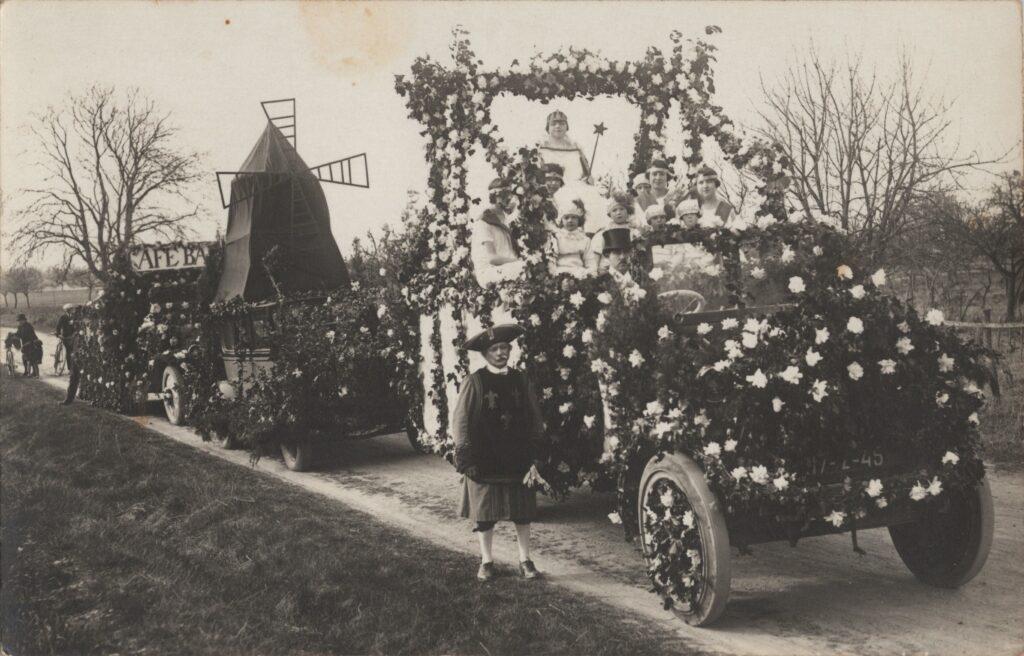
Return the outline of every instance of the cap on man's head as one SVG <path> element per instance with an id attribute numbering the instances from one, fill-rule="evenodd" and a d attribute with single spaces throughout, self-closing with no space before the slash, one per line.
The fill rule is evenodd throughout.
<path id="1" fill-rule="evenodd" d="M 510 344 L 516 339 L 525 333 L 525 330 L 519 325 L 515 323 L 506 323 L 497 325 L 479 332 L 468 339 L 463 345 L 463 349 L 481 352 L 485 351 L 495 344 L 504 343 Z"/>
<path id="2" fill-rule="evenodd" d="M 25 314 L 21 313 L 19 313 L 16 318 L 17 321 L 27 321 L 27 318 Z"/>
<path id="3" fill-rule="evenodd" d="M 76 307 L 75 304 L 71 303 L 67 303 L 63 304 L 62 309 L 64 311 L 69 311 Z"/>
<path id="4" fill-rule="evenodd" d="M 618 250 L 628 250 L 631 246 L 631 232 L 629 228 L 610 228 L 603 231 L 602 236 L 603 241 L 602 254 L 606 254 L 611 251 Z"/>

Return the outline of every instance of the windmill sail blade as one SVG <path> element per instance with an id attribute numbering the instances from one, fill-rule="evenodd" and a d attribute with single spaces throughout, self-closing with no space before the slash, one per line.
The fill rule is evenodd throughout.
<path id="1" fill-rule="evenodd" d="M 297 133 L 296 104 L 295 97 L 275 100 L 261 101 L 261 106 L 269 122 L 275 125 L 286 139 L 290 142 L 293 148 L 297 149 Z"/>
<path id="2" fill-rule="evenodd" d="M 321 182 L 339 184 L 364 188 L 369 188 L 369 180 L 366 153 L 355 155 L 308 168 Z"/>
<path id="3" fill-rule="evenodd" d="M 263 176 L 253 176 L 251 171 L 218 171 L 216 174 L 219 191 L 223 209 L 248 199 L 288 180 L 281 178 L 270 180 Z M 253 181 L 250 192 L 245 194 L 236 193 L 232 198 L 232 189 L 235 179 L 242 176 L 252 177 Z"/>

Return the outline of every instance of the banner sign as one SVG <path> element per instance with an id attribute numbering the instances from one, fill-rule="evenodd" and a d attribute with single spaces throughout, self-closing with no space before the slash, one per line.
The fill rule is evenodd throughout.
<path id="1" fill-rule="evenodd" d="M 160 244 L 142 244 L 133 246 L 130 253 L 133 268 L 136 272 L 194 268 L 205 266 L 206 260 L 211 242 L 179 242 Z"/>

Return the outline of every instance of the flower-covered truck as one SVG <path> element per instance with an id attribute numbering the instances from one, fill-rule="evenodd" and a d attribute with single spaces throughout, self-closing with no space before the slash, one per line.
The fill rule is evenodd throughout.
<path id="1" fill-rule="evenodd" d="M 712 101 L 714 47 L 673 33 L 671 54 L 651 47 L 641 62 L 612 61 L 587 50 L 567 49 L 497 71 L 483 70 L 463 31 L 455 31 L 452 68 L 422 57 L 395 83 L 414 120 L 423 123 L 431 193 L 409 230 L 410 259 L 417 265 L 404 281 L 406 302 L 423 316 L 418 327 L 423 355 L 421 439 L 446 455 L 452 450 L 448 416 L 460 381 L 474 365 L 458 347 L 474 327 L 510 317 L 527 327 L 518 358 L 540 392 L 548 433 L 537 449 L 540 471 L 556 497 L 579 485 L 616 490 L 618 507 L 608 516 L 639 542 L 656 592 L 690 624 L 708 625 L 722 615 L 729 595 L 731 548 L 838 532 L 850 532 L 856 550 L 858 530 L 887 526 L 899 555 L 918 579 L 933 586 L 958 587 L 974 577 L 985 562 L 993 532 L 992 500 L 979 454 L 978 421 L 985 371 L 977 363 L 981 348 L 960 342 L 936 309 L 923 316 L 885 293 L 886 272 L 862 270 L 842 234 L 823 217 L 794 212 L 785 202 L 787 160 L 778 149 L 743 135 Z M 629 269 L 585 277 L 552 272 L 544 218 L 545 194 L 537 150 L 527 147 L 510 153 L 491 117 L 491 101 L 507 94 L 542 102 L 602 96 L 624 96 L 639 107 L 641 117 L 629 179 L 666 152 L 665 132 L 671 109 L 678 108 L 683 139 L 679 169 L 692 179 L 708 149 L 717 148 L 728 164 L 757 178 L 753 202 L 727 220 L 690 226 L 676 220 L 637 237 Z M 518 217 L 510 226 L 521 264 L 504 278 L 479 284 L 472 265 L 470 236 L 478 202 L 467 190 L 468 160 L 477 149 L 518 198 Z M 699 276 L 680 280 L 640 256 L 657 244 L 690 244 L 716 263 Z M 706 307 L 698 313 L 676 303 L 696 298 Z"/>

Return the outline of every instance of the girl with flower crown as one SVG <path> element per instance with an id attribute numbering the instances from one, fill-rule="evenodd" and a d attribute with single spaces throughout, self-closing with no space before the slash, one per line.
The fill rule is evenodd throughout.
<path id="1" fill-rule="evenodd" d="M 594 264 L 590 238 L 583 230 L 586 214 L 583 202 L 575 198 L 568 209 L 561 214 L 561 228 L 556 228 L 552 233 L 551 244 L 555 259 L 553 267 L 553 273 L 570 273 L 577 276 L 587 275 Z"/>

